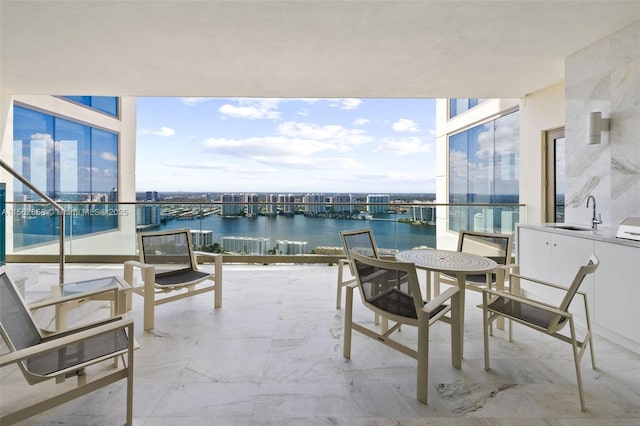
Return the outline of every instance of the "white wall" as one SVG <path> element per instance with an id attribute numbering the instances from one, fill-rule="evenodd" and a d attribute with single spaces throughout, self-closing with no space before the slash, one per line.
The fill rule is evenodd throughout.
<path id="1" fill-rule="evenodd" d="M 544 160 L 545 132 L 551 130 L 563 127 L 565 122 L 565 90 L 564 83 L 560 83 L 529 95 L 522 99 L 520 103 L 520 202 L 526 205 L 526 214 L 522 221 L 528 223 L 540 223 L 544 221 L 545 215 L 544 201 L 545 193 L 544 175 L 545 169 Z"/>
<path id="2" fill-rule="evenodd" d="M 566 123 L 567 171 L 566 221 L 581 224 L 590 224 L 592 210 L 586 207 L 586 197 L 592 193 L 597 201 L 598 210 L 602 215 L 603 227 L 616 228 L 626 216 L 640 216 L 640 20 L 632 25 L 580 51 L 566 59 Z M 587 116 L 591 111 L 601 111 L 603 117 L 611 119 L 611 131 L 602 133 L 602 142 L 598 145 L 587 145 Z"/>
<path id="3" fill-rule="evenodd" d="M 135 152 L 136 130 L 136 99 L 132 97 L 122 97 L 120 105 L 120 119 L 98 112 L 53 96 L 37 95 L 1 95 L 0 103 L 0 156 L 9 166 L 13 166 L 13 105 L 18 104 L 47 113 L 118 133 L 119 137 L 118 147 L 119 165 L 118 173 L 119 185 L 119 201 L 135 202 Z M 126 255 L 135 253 L 135 205 L 122 206 L 130 211 L 126 214 L 119 216 L 119 230 L 83 237 L 73 237 L 66 242 L 65 254 L 105 254 Z M 58 254 L 59 248 L 58 242 L 30 248 L 24 251 L 25 254 Z M 13 201 L 13 186 L 14 178 L 1 168 L 0 173 L 0 182 L 7 182 L 6 201 Z M 13 222 L 7 218 L 6 243 L 7 254 L 17 254 L 13 248 Z M 38 188 L 43 191 L 47 188 Z"/>

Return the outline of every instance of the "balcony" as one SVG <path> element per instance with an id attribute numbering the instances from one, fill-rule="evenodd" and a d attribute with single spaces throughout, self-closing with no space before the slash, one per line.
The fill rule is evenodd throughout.
<path id="1" fill-rule="evenodd" d="M 65 212 L 64 225 L 64 258 L 70 262 L 120 262 L 137 256 L 137 231 L 188 228 L 192 230 L 194 243 L 197 250 L 225 252 L 225 263 L 334 263 L 343 255 L 338 231 L 368 227 L 373 229 L 379 247 L 390 252 L 421 246 L 445 248 L 454 248 L 458 229 L 471 229 L 489 232 L 513 233 L 516 223 L 524 219 L 524 206 L 520 204 L 447 204 L 408 201 L 389 204 L 349 204 L 287 203 L 163 202 L 118 203 L 113 202 L 58 202 Z M 7 227 L 7 261 L 12 262 L 57 262 L 61 248 L 60 241 L 61 216 L 50 206 L 40 201 L 7 202 L 5 219 Z"/>
<path id="2" fill-rule="evenodd" d="M 134 423 L 142 425 L 183 424 L 195 425 L 242 424 L 316 425 L 395 424 L 513 424 L 525 420 L 525 424 L 547 424 L 554 420 L 574 424 L 635 424 L 640 416 L 638 404 L 640 357 L 596 336 L 594 345 L 599 369 L 592 371 L 586 358 L 582 369 L 588 412 L 580 412 L 571 352 L 565 345 L 521 326 L 514 329 L 514 342 L 508 343 L 504 333 L 496 330 L 492 339 L 492 371 L 483 371 L 483 359 L 480 294 L 468 291 L 466 311 L 465 354 L 461 371 L 451 368 L 448 325 L 436 325 L 431 330 L 429 406 L 415 400 L 416 361 L 356 333 L 353 337 L 351 361 L 342 358 L 343 310 L 335 310 L 335 290 L 337 267 L 319 264 L 273 265 L 227 264 L 224 271 L 225 290 L 223 307 L 213 310 L 210 295 L 202 295 L 161 306 L 157 311 L 155 330 L 142 333 L 142 299 L 136 295 L 131 313 L 136 323 L 136 338 L 141 347 L 135 353 Z M 26 421 L 27 425 L 54 424 L 121 424 L 124 417 L 125 382 L 120 382 Z M 57 281 L 57 265 L 9 264 L 9 272 L 37 271 L 27 280 L 26 295 L 31 301 L 44 296 Z M 10 404 L 30 394 L 19 372 L 2 368 L 2 404 Z M 68 281 L 123 273 L 120 264 L 71 264 L 67 268 Z M 354 315 L 362 322 L 373 321 L 372 315 L 357 303 Z M 415 330 L 407 326 L 399 335 L 410 344 L 416 343 Z M 105 312 L 98 303 L 95 312 Z"/>

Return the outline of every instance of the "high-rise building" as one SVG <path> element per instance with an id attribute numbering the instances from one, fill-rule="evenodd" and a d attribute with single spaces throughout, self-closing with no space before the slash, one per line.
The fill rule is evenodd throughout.
<path id="1" fill-rule="evenodd" d="M 295 214 L 295 196 L 292 194 L 278 194 L 278 209 L 282 214 L 291 215 Z"/>
<path id="2" fill-rule="evenodd" d="M 256 255 L 267 255 L 269 248 L 269 238 L 255 237 L 247 237 L 225 236 L 222 239 L 222 243 L 224 251 L 234 253 Z"/>
<path id="3" fill-rule="evenodd" d="M 333 211 L 338 212 L 344 212 L 351 213 L 354 211 L 354 207 L 353 202 L 354 202 L 354 198 L 352 194 L 337 194 L 329 199 L 330 206 L 332 207 Z"/>
<path id="4" fill-rule="evenodd" d="M 303 203 L 309 203 L 304 205 L 304 211 L 307 213 L 322 213 L 326 212 L 327 199 L 325 194 L 306 194 L 303 198 Z"/>
<path id="5" fill-rule="evenodd" d="M 245 201 L 242 194 L 235 194 L 223 194 L 222 199 L 221 216 L 239 216 L 243 214 Z"/>
<path id="6" fill-rule="evenodd" d="M 278 254 L 291 255 L 303 254 L 307 253 L 307 242 L 301 241 L 277 240 L 277 246 Z"/>
<path id="7" fill-rule="evenodd" d="M 246 204 L 246 214 L 249 216 L 253 216 L 257 215 L 260 211 L 259 198 L 257 194 L 244 194 L 244 200 Z"/>
<path id="8" fill-rule="evenodd" d="M 368 194 L 366 200 L 367 206 L 367 210 L 369 214 L 381 214 L 385 213 L 390 210 L 390 196 L 385 194 L 386 195 L 378 194 Z"/>

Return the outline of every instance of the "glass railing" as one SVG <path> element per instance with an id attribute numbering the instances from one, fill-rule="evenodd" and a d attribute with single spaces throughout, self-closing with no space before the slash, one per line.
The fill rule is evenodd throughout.
<path id="1" fill-rule="evenodd" d="M 524 206 L 519 204 L 473 204 L 463 205 L 428 203 L 382 204 L 329 204 L 307 203 L 276 204 L 256 203 L 144 202 L 132 203 L 100 202 L 60 202 L 65 212 L 65 253 L 68 258 L 75 256 L 94 257 L 98 261 L 106 256 L 135 256 L 137 249 L 137 232 L 158 231 L 181 228 L 191 228 L 194 246 L 198 250 L 250 256 L 342 255 L 342 246 L 339 231 L 371 227 L 381 251 L 405 250 L 417 247 L 456 248 L 451 246 L 443 247 L 444 240 L 455 242 L 458 230 L 467 229 L 486 232 L 513 233 L 518 222 L 524 222 Z M 6 227 L 6 251 L 9 261 L 27 256 L 59 255 L 60 213 L 44 202 L 26 202 L 8 202 L 4 211 Z"/>

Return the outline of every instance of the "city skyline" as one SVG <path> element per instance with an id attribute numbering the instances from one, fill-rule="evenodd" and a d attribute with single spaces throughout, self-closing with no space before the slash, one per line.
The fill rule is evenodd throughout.
<path id="1" fill-rule="evenodd" d="M 138 98 L 138 109 L 136 167 L 136 191 L 180 192 L 309 193 L 435 193 L 435 99 L 316 99 L 190 98 Z"/>

